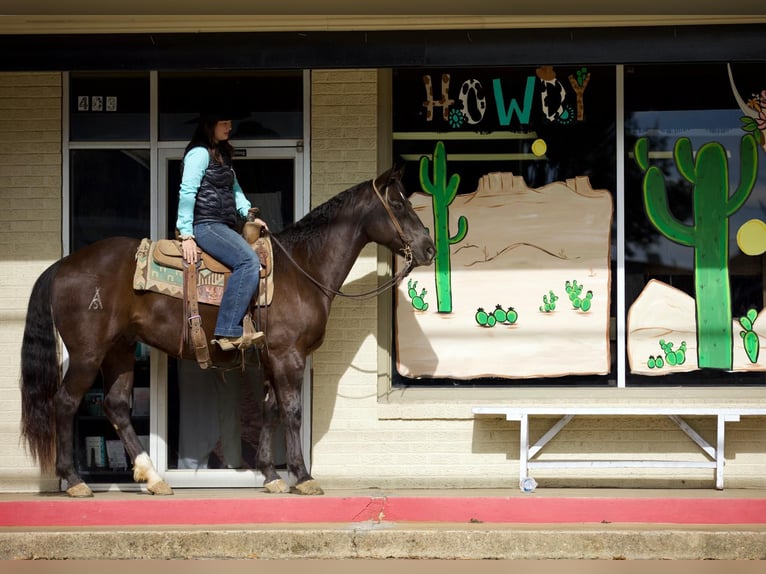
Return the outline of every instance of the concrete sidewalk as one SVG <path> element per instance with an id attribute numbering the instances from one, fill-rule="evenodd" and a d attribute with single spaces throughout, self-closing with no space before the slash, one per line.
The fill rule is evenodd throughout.
<path id="1" fill-rule="evenodd" d="M 89 499 L 73 500 L 60 493 L 0 495 L 0 559 L 389 559 L 766 559 L 766 492 L 751 490 L 725 490 L 540 489 L 530 494 L 515 490 L 377 491 L 328 491 L 325 496 L 269 495 L 254 489 L 218 490 L 178 489 L 173 497 L 155 497 L 139 492 L 106 492 Z"/>

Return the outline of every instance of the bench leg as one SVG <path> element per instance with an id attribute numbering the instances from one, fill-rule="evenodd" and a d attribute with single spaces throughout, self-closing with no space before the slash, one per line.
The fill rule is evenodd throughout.
<path id="1" fill-rule="evenodd" d="M 716 482 L 716 489 L 723 490 L 724 486 L 724 460 L 725 454 L 724 450 L 725 438 L 725 417 L 720 414 L 717 417 L 717 431 L 716 462 L 715 478 Z"/>
<path id="2" fill-rule="evenodd" d="M 520 489 L 523 480 L 528 477 L 529 447 L 529 416 L 526 414 L 522 414 L 520 418 L 520 444 L 519 467 L 519 485 Z"/>

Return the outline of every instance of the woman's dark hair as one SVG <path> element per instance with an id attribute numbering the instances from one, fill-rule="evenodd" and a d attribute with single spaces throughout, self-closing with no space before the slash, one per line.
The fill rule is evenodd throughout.
<path id="1" fill-rule="evenodd" d="M 201 119 L 189 143 L 185 149 L 184 156 L 191 148 L 202 146 L 212 152 L 215 160 L 220 163 L 224 163 L 224 159 L 230 161 L 233 154 L 233 146 L 226 140 L 216 143 L 214 139 L 214 130 L 219 120 L 215 119 Z"/>

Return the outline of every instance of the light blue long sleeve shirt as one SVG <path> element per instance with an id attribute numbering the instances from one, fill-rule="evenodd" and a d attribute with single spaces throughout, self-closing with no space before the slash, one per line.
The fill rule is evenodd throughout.
<path id="1" fill-rule="evenodd" d="M 194 209 L 196 198 L 201 182 L 210 160 L 210 155 L 207 149 L 201 146 L 192 148 L 185 156 L 183 160 L 183 174 L 179 194 L 178 214 L 176 224 L 177 229 L 182 237 L 193 236 L 193 229 Z M 233 187 L 236 209 L 243 218 L 247 218 L 247 212 L 251 208 L 251 204 L 245 195 L 235 175 Z"/>

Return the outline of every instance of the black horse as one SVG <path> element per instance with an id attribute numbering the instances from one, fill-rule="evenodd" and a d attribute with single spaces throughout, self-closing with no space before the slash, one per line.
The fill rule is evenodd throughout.
<path id="1" fill-rule="evenodd" d="M 70 497 L 92 496 L 92 492 L 77 473 L 73 460 L 73 419 L 82 399 L 100 371 L 104 382 L 104 411 L 132 459 L 135 481 L 147 481 L 147 489 L 154 494 L 172 494 L 171 488 L 158 474 L 131 425 L 130 410 L 136 343 L 142 342 L 175 357 L 194 359 L 193 349 L 180 350 L 179 338 L 185 327 L 181 299 L 132 288 L 138 239 L 115 237 L 96 242 L 52 264 L 36 281 L 29 302 L 21 353 L 22 433 L 31 454 L 45 472 L 55 468 L 56 474 L 67 482 Z M 275 293 L 259 327 L 266 332 L 267 342 L 261 356 L 267 389 L 256 466 L 263 474 L 268 492 L 289 492 L 289 488 L 275 470 L 272 452 L 272 435 L 281 418 L 285 425 L 288 470 L 296 477 L 296 491 L 307 495 L 324 493 L 306 468 L 299 438 L 301 422 L 301 384 L 307 356 L 322 344 L 331 305 L 363 247 L 373 241 L 405 257 L 405 275 L 413 266 L 430 264 L 435 255 L 435 245 L 409 201 L 398 170 L 392 170 L 345 191 L 316 208 L 299 221 L 275 235 L 273 271 Z M 60 374 L 56 332 L 69 352 L 69 366 L 62 381 Z M 212 363 L 230 365 L 237 351 L 225 352 L 210 344 Z M 199 311 L 204 325 L 215 325 L 218 307 L 202 304 Z M 92 305 L 97 293 L 100 305 Z"/>

